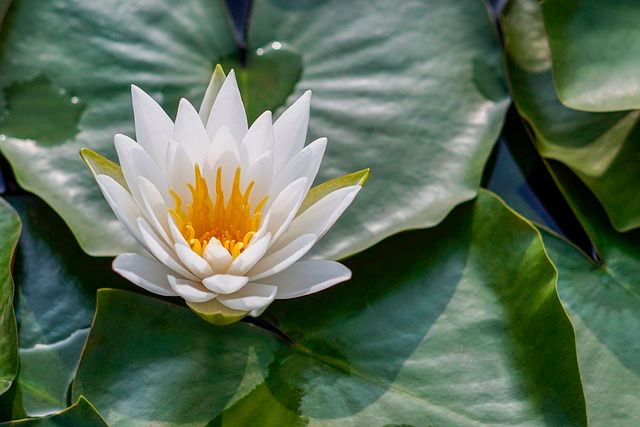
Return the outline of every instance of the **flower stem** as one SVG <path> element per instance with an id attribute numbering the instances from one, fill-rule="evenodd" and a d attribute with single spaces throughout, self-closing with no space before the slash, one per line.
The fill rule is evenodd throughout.
<path id="1" fill-rule="evenodd" d="M 273 324 L 261 318 L 256 318 L 249 316 L 247 316 L 241 320 L 243 321 L 252 324 L 266 330 L 270 332 L 290 346 L 294 345 L 295 343 L 285 332 Z"/>

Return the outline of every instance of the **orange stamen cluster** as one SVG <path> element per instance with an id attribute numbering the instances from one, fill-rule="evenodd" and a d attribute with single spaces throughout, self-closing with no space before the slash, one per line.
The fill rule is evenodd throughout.
<path id="1" fill-rule="evenodd" d="M 264 197 L 252 212 L 249 202 L 250 193 L 254 185 L 253 180 L 242 193 L 240 187 L 240 166 L 236 170 L 231 192 L 228 200 L 225 205 L 225 198 L 222 188 L 222 167 L 218 168 L 216 178 L 216 199 L 214 203 L 211 199 L 206 181 L 202 176 L 198 165 L 195 164 L 195 185 L 187 184 L 192 196 L 192 203 L 186 206 L 186 213 L 182 208 L 182 201 L 175 191 L 169 190 L 176 203 L 175 209 L 169 209 L 170 213 L 175 220 L 181 233 L 192 249 L 201 256 L 212 239 L 217 239 L 222 245 L 235 258 L 243 252 L 257 231 L 260 225 L 261 211 L 269 196 Z"/>

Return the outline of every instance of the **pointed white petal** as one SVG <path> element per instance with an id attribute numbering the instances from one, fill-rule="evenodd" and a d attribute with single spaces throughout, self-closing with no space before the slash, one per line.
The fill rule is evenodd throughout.
<path id="1" fill-rule="evenodd" d="M 274 246 L 275 251 L 301 235 L 309 233 L 314 233 L 317 237 L 317 241 L 321 238 L 337 220 L 351 203 L 362 187 L 358 185 L 339 189 L 329 194 L 310 207 L 299 216 L 295 218 L 281 238 Z"/>
<path id="2" fill-rule="evenodd" d="M 241 289 L 247 284 L 249 279 L 244 276 L 239 276 L 227 274 L 217 274 L 204 279 L 202 281 L 204 286 L 211 291 L 221 294 L 230 294 L 236 292 Z"/>
<path id="3" fill-rule="evenodd" d="M 192 199 L 192 195 L 188 188 L 188 183 L 194 184 L 195 180 L 195 170 L 194 166 L 183 147 L 175 141 L 171 140 L 168 145 L 167 162 L 167 177 L 168 187 L 179 195 L 179 196 L 186 210 L 186 204 L 191 203 Z M 173 208 L 176 202 L 172 199 L 170 206 Z"/>
<path id="4" fill-rule="evenodd" d="M 204 259 L 208 262 L 214 272 L 218 274 L 226 273 L 233 260 L 233 258 L 227 249 L 225 249 L 217 239 L 213 239 L 207 246 L 203 254 Z"/>
<path id="5" fill-rule="evenodd" d="M 317 240 L 315 234 L 307 234 L 299 237 L 283 248 L 268 255 L 261 260 L 249 271 L 248 276 L 253 280 L 259 280 L 277 273 L 283 271 L 297 261 L 308 252 Z"/>
<path id="6" fill-rule="evenodd" d="M 306 137 L 309 119 L 311 91 L 307 91 L 291 106 L 280 116 L 273 126 L 275 136 L 274 157 L 274 172 L 280 171 L 293 157 L 293 156 L 303 148 Z"/>
<path id="7" fill-rule="evenodd" d="M 193 106 L 184 98 L 180 100 L 172 139 L 178 142 L 184 149 L 193 164 L 197 163 L 202 167 L 204 164 L 204 160 L 209 147 L 209 138 L 201 119 Z"/>
<path id="8" fill-rule="evenodd" d="M 138 218 L 137 224 L 143 240 L 144 247 L 159 261 L 180 275 L 186 278 L 196 281 L 200 279 L 186 269 L 184 265 L 178 259 L 172 248 L 171 249 L 159 239 L 145 220 L 141 218 Z"/>
<path id="9" fill-rule="evenodd" d="M 261 310 L 273 301 L 277 292 L 277 287 L 268 285 L 264 285 L 256 283 L 249 283 L 236 293 L 228 295 L 219 295 L 217 299 L 222 304 L 232 309 L 242 311 Z"/>
<path id="10" fill-rule="evenodd" d="M 205 302 L 215 298 L 217 294 L 206 289 L 202 284 L 202 283 L 171 275 L 169 275 L 168 280 L 172 288 L 177 295 L 190 302 Z"/>
<path id="11" fill-rule="evenodd" d="M 272 235 L 272 242 L 276 242 L 285 231 L 295 216 L 306 194 L 305 188 L 307 188 L 308 178 L 300 178 L 289 185 L 280 193 L 268 208 L 268 212 L 270 215 L 269 231 Z"/>
<path id="12" fill-rule="evenodd" d="M 209 185 L 210 194 L 215 197 L 215 185 L 218 167 L 222 167 L 223 191 L 227 194 L 231 187 L 236 168 L 240 165 L 240 155 L 235 140 L 228 127 L 222 126 L 214 138 L 210 146 L 206 156 L 203 174 Z"/>
<path id="13" fill-rule="evenodd" d="M 167 276 L 175 273 L 159 262 L 131 253 L 125 253 L 116 257 L 113 262 L 112 267 L 117 273 L 138 286 L 152 293 L 165 296 L 177 296 L 176 292 L 170 286 Z"/>
<path id="14" fill-rule="evenodd" d="M 142 204 L 141 208 L 146 218 L 160 237 L 162 237 L 167 244 L 171 244 L 172 241 L 166 220 L 167 210 L 167 205 L 157 189 L 149 180 L 142 176 L 137 177 L 137 185 L 140 191 L 140 195 Z"/>
<path id="15" fill-rule="evenodd" d="M 121 134 L 117 134 L 114 138 L 115 146 L 123 173 L 123 174 L 135 200 L 140 200 L 136 182 L 137 176 L 144 176 L 157 188 L 162 192 L 166 192 L 166 180 L 159 167 L 142 147 L 130 138 Z"/>
<path id="16" fill-rule="evenodd" d="M 167 144 L 172 136 L 173 130 L 173 123 L 161 107 L 147 94 L 135 85 L 131 86 L 134 115 L 136 138 L 137 142 L 141 145 L 159 167 L 164 170 Z"/>
<path id="17" fill-rule="evenodd" d="M 96 180 L 107 202 L 117 217 L 138 242 L 144 246 L 143 239 L 137 224 L 137 219 L 142 216 L 141 212 L 130 193 L 126 190 L 112 178 L 106 175 L 97 175 Z"/>
<path id="18" fill-rule="evenodd" d="M 305 192 L 306 194 L 317 174 L 325 152 L 327 142 L 327 138 L 319 138 L 297 153 L 277 175 L 274 180 L 271 189 L 272 194 L 278 194 L 290 183 L 302 177 L 308 178 L 308 187 Z"/>
<path id="19" fill-rule="evenodd" d="M 271 179 L 272 173 L 272 153 L 267 152 L 256 160 L 248 169 L 247 173 L 243 170 L 244 183 L 242 188 L 244 189 L 248 183 L 253 181 L 254 183 L 249 199 L 249 205 L 254 207 L 257 206 L 264 197 L 270 194 Z"/>
<path id="20" fill-rule="evenodd" d="M 285 299 L 294 298 L 318 292 L 336 284 L 343 282 L 351 278 L 351 271 L 343 265 L 335 261 L 319 260 L 306 260 L 297 262 L 285 270 L 277 274 L 264 279 L 263 282 L 274 285 L 278 287 L 278 291 L 276 299 Z"/>
<path id="21" fill-rule="evenodd" d="M 248 129 L 248 125 L 245 111 L 237 84 L 233 69 L 228 75 L 219 91 L 212 108 L 206 126 L 206 130 L 211 140 L 222 126 L 228 126 L 236 141 L 242 141 Z"/>
<path id="22" fill-rule="evenodd" d="M 233 275 L 243 275 L 257 263 L 267 251 L 271 240 L 271 234 L 267 234 L 260 238 L 256 239 L 256 235 L 251 241 L 248 246 L 232 263 L 226 272 Z"/>
<path id="23" fill-rule="evenodd" d="M 183 265 L 196 276 L 201 279 L 210 276 L 215 273 L 207 261 L 200 256 L 189 247 L 180 243 L 176 243 L 174 246 L 176 253 Z"/>
<path id="24" fill-rule="evenodd" d="M 188 243 L 179 230 L 175 220 L 170 213 L 167 213 L 167 221 L 172 239 L 175 244 L 180 244 L 189 247 Z"/>
<path id="25" fill-rule="evenodd" d="M 257 159 L 266 153 L 273 151 L 274 143 L 275 139 L 273 130 L 272 115 L 270 111 L 264 111 L 255 121 L 249 129 L 242 141 L 242 145 L 246 148 L 250 163 L 254 163 Z"/>

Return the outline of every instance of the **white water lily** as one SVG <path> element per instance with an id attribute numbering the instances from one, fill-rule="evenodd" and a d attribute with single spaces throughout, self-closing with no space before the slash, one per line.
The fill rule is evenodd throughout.
<path id="1" fill-rule="evenodd" d="M 275 299 L 287 299 L 314 293 L 349 279 L 351 271 L 338 262 L 327 260 L 301 260 L 349 206 L 368 176 L 368 170 L 328 182 L 310 190 L 324 154 L 328 139 L 320 138 L 305 146 L 311 94 L 307 91 L 274 122 L 268 110 L 249 127 L 233 70 L 227 76 L 217 67 L 198 113 L 185 98 L 180 101 L 175 124 L 150 96 L 132 85 L 136 140 L 120 134 L 115 136 L 115 145 L 121 168 L 85 148 L 82 153 L 107 201 L 119 219 L 147 252 L 143 254 L 127 253 L 116 256 L 112 268 L 131 282 L 155 294 L 183 297 L 191 309 L 213 323 L 232 323 L 247 314 L 258 316 Z"/>

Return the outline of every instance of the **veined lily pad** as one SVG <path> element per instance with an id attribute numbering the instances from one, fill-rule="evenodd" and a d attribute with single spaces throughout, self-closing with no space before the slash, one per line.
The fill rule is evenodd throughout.
<path id="1" fill-rule="evenodd" d="M 556 273 L 545 252 L 539 233 L 490 194 L 482 191 L 477 201 L 457 208 L 439 227 L 429 230 L 407 232 L 391 238 L 346 261 L 354 274 L 353 281 L 300 300 L 275 302 L 264 315 L 278 320 L 277 325 L 294 343 L 243 321 L 226 327 L 213 327 L 182 307 L 155 299 L 120 291 L 100 290 L 97 315 L 74 384 L 73 395 L 85 394 L 114 427 L 144 425 L 173 426 L 196 425 L 245 425 L 255 423 L 263 426 L 294 425 L 404 425 L 475 426 L 500 423 L 515 425 L 586 425 L 586 415 L 575 351 L 573 330 L 555 291 Z"/>

